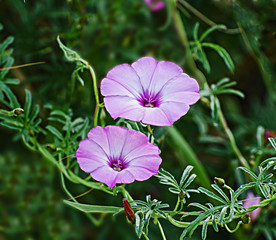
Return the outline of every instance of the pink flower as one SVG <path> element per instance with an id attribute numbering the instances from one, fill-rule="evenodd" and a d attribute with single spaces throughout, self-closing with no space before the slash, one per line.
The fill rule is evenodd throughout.
<path id="1" fill-rule="evenodd" d="M 108 126 L 103 128 L 98 126 L 90 130 L 88 137 L 80 142 L 76 155 L 78 163 L 83 171 L 90 173 L 95 180 L 107 184 L 110 188 L 114 187 L 116 183 L 131 183 L 135 180 L 142 181 L 149 179 L 153 175 L 158 173 L 159 166 L 162 160 L 159 156 L 160 151 L 157 146 L 149 142 L 148 138 L 143 133 L 123 127 L 117 126 Z"/>
<path id="2" fill-rule="evenodd" d="M 159 0 L 144 0 L 144 1 L 148 7 L 151 11 L 158 11 L 164 8 L 165 7 L 165 3 L 163 1 Z"/>
<path id="3" fill-rule="evenodd" d="M 189 105 L 194 104 L 200 98 L 199 87 L 197 81 L 189 77 L 179 66 L 172 62 L 166 61 L 157 61 L 151 57 L 143 57 L 135 62 L 131 65 L 127 64 L 122 64 L 115 67 L 108 72 L 106 78 L 103 79 L 101 85 L 101 92 L 104 97 L 104 101 L 106 109 L 114 119 L 119 117 L 128 119 L 134 121 L 142 121 L 143 123 L 158 126 L 171 126 L 174 122 L 187 113 L 189 109 Z"/>
<path id="4" fill-rule="evenodd" d="M 260 197 L 258 195 L 254 196 L 255 195 L 251 192 L 248 192 L 247 196 L 246 197 L 247 201 L 246 199 L 243 203 L 243 207 L 246 208 L 250 207 L 251 206 L 256 205 L 260 203 Z M 252 221 L 255 221 L 259 215 L 261 211 L 261 208 L 259 207 L 254 210 L 248 213 L 247 213 L 250 217 Z"/>

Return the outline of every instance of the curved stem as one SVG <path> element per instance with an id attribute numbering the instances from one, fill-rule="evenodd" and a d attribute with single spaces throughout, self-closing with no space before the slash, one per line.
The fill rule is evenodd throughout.
<path id="1" fill-rule="evenodd" d="M 219 108 L 218 113 L 218 117 L 221 124 L 230 142 L 231 147 L 233 151 L 238 158 L 242 166 L 246 167 L 246 168 L 250 169 L 250 167 L 248 163 L 241 153 L 237 145 L 234 137 L 232 132 L 228 126 L 228 125 L 224 116 L 222 112 L 221 108 Z"/>
<path id="2" fill-rule="evenodd" d="M 179 196 L 175 207 L 173 211 L 175 211 L 173 212 L 177 211 L 180 201 L 180 200 Z"/>
<path id="3" fill-rule="evenodd" d="M 89 69 L 93 82 L 93 88 L 95 96 L 95 103 L 96 103 L 94 115 L 94 126 L 97 126 L 98 124 L 99 107 L 99 98 L 97 86 L 97 82 L 95 73 L 93 69 L 90 65 L 88 65 Z"/>
<path id="4" fill-rule="evenodd" d="M 204 15 L 187 2 L 188 1 L 182 0 L 178 0 L 182 5 L 190 11 L 201 20 L 210 26 L 214 26 L 217 25 L 217 24 Z M 238 28 L 234 28 L 236 29 L 221 29 L 219 30 L 229 34 L 235 34 L 240 33 L 240 29 Z"/>
<path id="5" fill-rule="evenodd" d="M 187 70 L 194 74 L 194 76 L 198 81 L 201 87 L 203 87 L 203 86 L 206 81 L 206 79 L 203 73 L 197 68 L 193 59 L 192 53 L 189 46 L 188 39 L 186 33 L 185 28 L 179 13 L 176 7 L 176 4 L 173 0 L 171 4 L 172 6 L 172 16 L 175 28 L 179 36 L 181 42 L 185 49 L 185 55 L 186 63 Z"/>
<path id="6" fill-rule="evenodd" d="M 165 234 L 163 230 L 162 226 L 158 220 L 157 218 L 157 222 L 161 235 L 162 235 L 162 239 L 165 240 L 166 240 Z"/>
<path id="7" fill-rule="evenodd" d="M 240 226 L 242 223 L 242 221 L 239 221 L 235 229 L 231 230 L 227 225 L 225 222 L 224 226 L 228 232 L 233 233 L 238 230 Z"/>
<path id="8" fill-rule="evenodd" d="M 145 233 L 144 232 L 143 230 L 142 233 L 146 240 L 150 240 L 149 239 Z"/>

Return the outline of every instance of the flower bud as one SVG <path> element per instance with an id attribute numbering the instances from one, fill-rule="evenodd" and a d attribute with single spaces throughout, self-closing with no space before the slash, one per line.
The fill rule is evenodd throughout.
<path id="1" fill-rule="evenodd" d="M 135 224 L 135 223 L 136 218 L 134 212 L 131 207 L 129 203 L 126 199 L 123 199 L 124 209 L 127 219 L 133 224 Z"/>
<path id="2" fill-rule="evenodd" d="M 244 214 L 241 218 L 242 223 L 245 224 L 249 224 L 251 222 L 251 218 L 250 218 L 249 214 Z"/>
<path id="3" fill-rule="evenodd" d="M 215 177 L 214 180 L 215 184 L 219 187 L 221 188 L 224 187 L 225 183 L 225 180 L 224 179 Z"/>
<path id="4" fill-rule="evenodd" d="M 22 114 L 23 112 L 24 114 L 24 110 L 21 108 L 17 108 L 13 110 L 8 113 L 9 116 L 18 116 Z"/>
<path id="5" fill-rule="evenodd" d="M 182 189 L 179 194 L 180 201 L 182 202 L 184 199 L 185 197 L 185 193 Z"/>

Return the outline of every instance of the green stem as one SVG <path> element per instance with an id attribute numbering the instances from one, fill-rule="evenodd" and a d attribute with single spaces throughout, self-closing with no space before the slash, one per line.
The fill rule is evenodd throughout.
<path id="1" fill-rule="evenodd" d="M 232 194 L 234 194 L 234 190 L 229 186 L 225 184 L 223 187 L 229 190 L 229 192 L 230 190 Z"/>
<path id="2" fill-rule="evenodd" d="M 149 239 L 145 233 L 144 232 L 143 230 L 142 233 L 146 240 L 150 240 Z"/>
<path id="3" fill-rule="evenodd" d="M 242 221 L 239 221 L 235 229 L 231 230 L 227 225 L 225 222 L 224 226 L 228 232 L 233 233 L 237 231 L 242 223 Z"/>
<path id="4" fill-rule="evenodd" d="M 78 202 L 69 191 L 66 186 L 65 183 L 65 182 L 62 172 L 61 174 L 61 178 L 62 186 L 67 195 L 71 198 L 70 199 L 77 203 L 78 203 Z M 89 213 L 85 213 L 86 215 L 92 222 L 94 224 L 97 226 L 101 225 L 103 221 L 103 217 L 100 217 L 98 220 L 96 219 L 91 215 Z"/>
<path id="5" fill-rule="evenodd" d="M 237 146 L 235 139 L 232 132 L 228 126 L 228 125 L 224 116 L 222 112 L 221 108 L 219 108 L 218 113 L 218 117 L 221 124 L 230 142 L 231 147 L 233 151 L 238 158 L 242 166 L 244 166 L 246 168 L 250 169 L 250 167 L 248 163 L 241 153 L 238 147 Z"/>
<path id="6" fill-rule="evenodd" d="M 129 193 L 125 188 L 124 186 L 121 186 L 117 187 L 117 190 L 121 192 L 123 194 L 124 198 L 125 198 L 129 201 L 132 202 L 133 200 L 133 199 Z"/>
<path id="7" fill-rule="evenodd" d="M 179 196 L 175 207 L 173 211 L 175 211 L 173 212 L 177 211 L 180 201 L 180 200 Z"/>
<path id="8" fill-rule="evenodd" d="M 148 130 L 151 135 L 153 134 L 153 130 L 152 130 L 150 125 L 147 125 Z"/>
<path id="9" fill-rule="evenodd" d="M 176 7 L 176 2 L 173 0 L 171 0 L 172 10 L 172 16 L 175 28 L 177 32 L 181 42 L 185 49 L 185 61 L 186 69 L 191 72 L 198 81 L 201 87 L 203 87 L 203 86 L 206 81 L 206 79 L 203 73 L 196 67 L 189 44 L 184 25 L 180 15 Z"/>
<path id="10" fill-rule="evenodd" d="M 90 65 L 88 65 L 89 69 L 93 82 L 93 88 L 95 96 L 95 103 L 96 103 L 94 115 L 94 126 L 97 126 L 98 124 L 99 107 L 99 98 L 97 86 L 97 82 L 95 73 L 93 69 Z"/>
<path id="11" fill-rule="evenodd" d="M 161 235 L 162 235 L 162 239 L 165 240 L 166 240 L 165 233 L 164 232 L 161 224 L 158 220 L 157 218 L 157 222 Z"/>

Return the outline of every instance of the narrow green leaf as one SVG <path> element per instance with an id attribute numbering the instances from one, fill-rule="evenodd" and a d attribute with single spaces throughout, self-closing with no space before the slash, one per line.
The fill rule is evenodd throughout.
<path id="1" fill-rule="evenodd" d="M 23 130 L 22 129 L 22 127 L 16 126 L 14 124 L 7 122 L 0 122 L 0 126 L 1 125 L 8 128 L 19 131 Z"/>
<path id="2" fill-rule="evenodd" d="M 226 194 L 223 192 L 223 190 L 216 185 L 214 184 L 212 184 L 211 187 L 215 189 L 226 201 L 226 202 L 230 203 L 230 201 Z"/>
<path id="3" fill-rule="evenodd" d="M 182 188 L 184 183 L 189 176 L 190 173 L 194 167 L 190 165 L 188 165 L 183 172 L 182 176 L 181 177 L 180 184 L 180 188 Z"/>
<path id="4" fill-rule="evenodd" d="M 197 51 L 198 49 L 197 55 L 199 60 L 203 65 L 203 66 L 207 73 L 210 73 L 211 70 L 209 62 L 205 53 L 203 49 L 200 45 L 199 43 L 197 46 Z"/>
<path id="5" fill-rule="evenodd" d="M 227 212 L 228 206 L 224 206 L 226 207 L 223 207 L 220 213 L 218 220 L 218 224 L 222 224 L 224 219 Z"/>
<path id="6" fill-rule="evenodd" d="M 183 187 L 185 189 L 192 183 L 197 176 L 196 174 L 192 174 L 186 182 Z"/>
<path id="7" fill-rule="evenodd" d="M 205 240 L 207 236 L 207 232 L 208 224 L 209 221 L 211 216 L 207 218 L 206 219 L 203 224 L 202 229 L 201 235 L 203 240 Z"/>
<path id="8" fill-rule="evenodd" d="M 6 38 L 0 45 L 0 54 L 4 52 L 7 47 L 14 41 L 14 37 L 10 36 Z"/>
<path id="9" fill-rule="evenodd" d="M 194 206 L 199 208 L 205 211 L 209 210 L 208 209 L 207 207 L 199 203 L 191 203 L 187 206 L 191 207 L 189 206 Z"/>
<path id="10" fill-rule="evenodd" d="M 203 193 L 212 198 L 226 205 L 227 203 L 227 202 L 223 200 L 223 199 L 212 192 L 202 187 L 199 187 L 198 190 Z"/>
<path id="11" fill-rule="evenodd" d="M 212 217 L 212 224 L 213 228 L 217 233 L 219 231 L 217 222 L 216 218 L 216 214 L 213 214 Z"/>
<path id="12" fill-rule="evenodd" d="M 36 104 L 30 115 L 29 120 L 30 123 L 32 123 L 37 116 L 40 110 L 40 106 L 37 104 Z"/>
<path id="13" fill-rule="evenodd" d="M 198 36 L 199 22 L 196 22 L 196 23 L 193 29 L 193 36 L 195 41 L 198 41 Z"/>
<path id="14" fill-rule="evenodd" d="M 9 87 L 2 82 L 0 80 L 0 88 L 6 95 L 9 100 L 9 107 L 12 109 L 19 108 L 20 106 L 19 102 L 18 102 L 17 98 L 14 94 Z"/>
<path id="15" fill-rule="evenodd" d="M 139 238 L 141 238 L 144 226 L 144 215 L 139 211 L 135 213 L 136 219 L 135 228 L 136 234 L 137 234 Z"/>
<path id="16" fill-rule="evenodd" d="M 237 85 L 237 82 L 234 81 L 230 82 L 229 82 L 222 85 L 218 87 L 216 84 L 217 89 L 221 90 L 227 88 L 229 88 L 233 86 Z"/>
<path id="17" fill-rule="evenodd" d="M 233 94 L 238 96 L 242 98 L 246 97 L 245 96 L 244 93 L 241 92 L 241 91 L 233 89 L 223 89 L 221 90 L 219 89 L 212 92 L 216 95 L 219 94 Z"/>
<path id="18" fill-rule="evenodd" d="M 5 84 L 18 85 L 20 82 L 18 79 L 14 78 L 7 78 L 4 80 Z"/>
<path id="19" fill-rule="evenodd" d="M 47 125 L 46 128 L 48 130 L 59 139 L 62 141 L 63 141 L 63 135 L 54 127 L 50 125 Z"/>
<path id="20" fill-rule="evenodd" d="M 250 170 L 244 167 L 238 167 L 238 169 L 240 169 L 252 176 L 254 180 L 257 180 L 257 176 Z"/>
<path id="21" fill-rule="evenodd" d="M 7 56 L 5 60 L 2 57 L 2 62 L 6 61 L 6 62 L 3 67 L 4 68 L 8 68 L 5 70 L 0 71 L 0 80 L 4 80 L 5 78 L 5 77 L 10 70 L 8 69 L 12 66 L 14 62 L 14 58 L 10 56 Z"/>
<path id="22" fill-rule="evenodd" d="M 82 126 L 73 136 L 70 141 L 73 142 L 77 139 L 77 136 L 78 138 L 87 127 L 89 123 L 89 120 L 86 118 L 83 124 L 82 125 Z"/>
<path id="23" fill-rule="evenodd" d="M 64 119 L 68 119 L 69 118 L 63 111 L 57 110 L 55 110 L 51 112 L 50 115 L 51 116 L 60 116 L 64 118 Z"/>
<path id="24" fill-rule="evenodd" d="M 25 102 L 24 109 L 25 119 L 27 120 L 29 117 L 29 115 L 31 107 L 32 99 L 31 92 L 27 89 L 25 89 Z"/>
<path id="25" fill-rule="evenodd" d="M 249 189 L 255 186 L 256 184 L 255 182 L 251 182 L 251 183 L 241 185 L 234 193 L 233 198 L 236 200 L 240 194 Z"/>
<path id="26" fill-rule="evenodd" d="M 208 47 L 211 48 L 216 51 L 218 52 L 218 53 L 223 59 L 226 65 L 233 74 L 235 67 L 233 62 L 230 56 L 226 50 L 220 46 L 216 44 L 210 43 L 202 43 L 203 48 L 204 47 Z"/>
<path id="27" fill-rule="evenodd" d="M 187 228 L 185 228 L 180 237 L 180 239 L 182 239 L 187 236 L 190 237 L 191 237 L 194 231 L 199 225 L 201 221 L 214 212 L 220 208 L 220 206 L 217 206 L 202 213 L 192 222 L 191 222 Z"/>
<path id="28" fill-rule="evenodd" d="M 151 210 L 147 212 L 144 219 L 144 231 L 147 236 L 148 233 L 148 228 L 151 217 L 151 216 L 153 212 L 152 210 Z"/>
<path id="29" fill-rule="evenodd" d="M 219 80 L 215 85 L 216 89 L 217 88 L 221 86 L 225 86 L 223 85 L 231 80 L 228 78 L 223 78 Z"/>
<path id="30" fill-rule="evenodd" d="M 114 213 L 121 209 L 121 207 L 111 206 L 109 206 L 93 205 L 77 203 L 65 200 L 64 199 L 64 203 L 83 212 L 90 213 Z"/>
<path id="31" fill-rule="evenodd" d="M 227 29 L 225 25 L 217 25 L 213 26 L 206 30 L 201 36 L 199 40 L 200 42 L 204 40 L 209 34 L 216 30 L 221 29 Z"/>
<path id="32" fill-rule="evenodd" d="M 276 150 L 276 143 L 274 139 L 272 138 L 268 138 L 268 139 L 275 150 Z"/>

